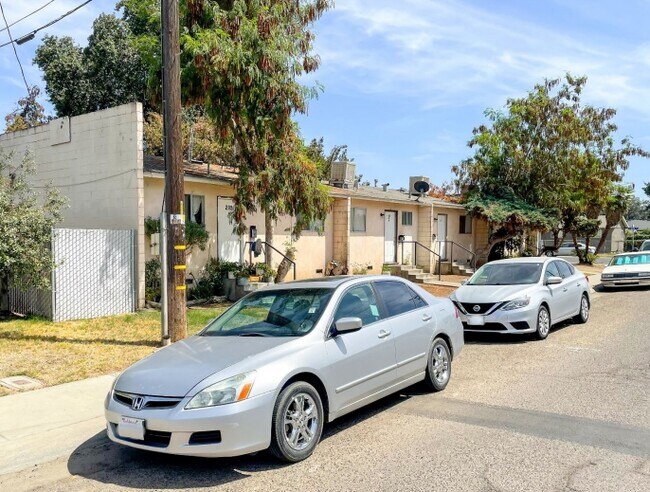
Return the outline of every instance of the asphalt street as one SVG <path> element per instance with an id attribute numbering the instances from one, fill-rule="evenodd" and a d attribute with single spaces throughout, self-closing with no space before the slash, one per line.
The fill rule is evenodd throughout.
<path id="1" fill-rule="evenodd" d="M 593 293 L 591 318 L 586 325 L 564 324 L 554 329 L 546 341 L 500 336 L 471 336 L 462 354 L 454 360 L 452 379 L 445 392 L 433 395 L 421 392 L 417 386 L 332 423 L 312 458 L 296 465 L 281 465 L 265 453 L 233 459 L 216 460 L 173 457 L 129 449 L 109 442 L 100 426 L 93 437 L 82 437 L 73 452 L 13 473 L 0 475 L 0 490 L 168 490 L 179 489 L 243 491 L 307 490 L 312 491 L 438 490 L 451 491 L 650 491 L 650 329 L 649 314 L 650 289 Z M 74 425 L 68 431 L 75 436 Z"/>

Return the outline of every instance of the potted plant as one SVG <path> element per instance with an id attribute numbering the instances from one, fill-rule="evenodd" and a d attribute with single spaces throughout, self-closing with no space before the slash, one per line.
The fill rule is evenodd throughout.
<path id="1" fill-rule="evenodd" d="M 270 283 L 274 283 L 277 272 L 269 265 L 265 263 L 259 263 L 257 266 L 257 273 L 261 278 L 263 282 Z"/>
<path id="2" fill-rule="evenodd" d="M 245 286 L 249 284 L 249 278 L 251 274 L 251 270 L 255 268 L 254 267 L 245 262 L 245 263 L 241 264 L 235 272 L 235 276 L 237 280 L 237 285 L 241 286 Z"/>

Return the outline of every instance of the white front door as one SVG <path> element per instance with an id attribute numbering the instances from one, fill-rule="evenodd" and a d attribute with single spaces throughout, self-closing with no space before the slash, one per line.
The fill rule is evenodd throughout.
<path id="1" fill-rule="evenodd" d="M 241 262 L 241 239 L 234 231 L 234 223 L 229 215 L 234 208 L 232 199 L 223 197 L 218 197 L 217 205 L 218 211 L 217 237 L 218 247 L 218 258 L 224 261 L 237 262 Z"/>
<path id="2" fill-rule="evenodd" d="M 439 253 L 442 260 L 447 260 L 446 249 L 447 227 L 447 214 L 437 214 L 437 239 L 439 242 Z"/>
<path id="3" fill-rule="evenodd" d="M 397 211 L 384 211 L 385 233 L 385 254 L 384 263 L 391 263 L 396 262 L 396 256 L 397 250 L 396 246 L 397 238 Z"/>

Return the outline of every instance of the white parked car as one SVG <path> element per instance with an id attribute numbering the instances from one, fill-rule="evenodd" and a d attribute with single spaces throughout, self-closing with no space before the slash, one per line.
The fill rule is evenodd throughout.
<path id="1" fill-rule="evenodd" d="M 640 251 L 650 251 L 650 240 L 645 240 L 642 244 L 640 248 Z"/>
<path id="2" fill-rule="evenodd" d="M 563 242 L 559 247 L 556 254 L 560 256 L 573 256 L 576 254 L 575 247 L 574 243 L 570 241 L 566 242 Z M 586 246 L 585 243 L 577 243 L 578 247 L 581 251 L 585 251 Z M 589 246 L 588 252 L 592 254 L 596 254 L 596 248 L 592 246 Z"/>
<path id="3" fill-rule="evenodd" d="M 601 285 L 604 287 L 633 287 L 637 286 L 650 285 L 650 251 L 622 253 L 613 257 L 608 265 L 601 274 Z"/>
<path id="4" fill-rule="evenodd" d="M 499 260 L 483 265 L 467 282 L 449 296 L 460 311 L 464 330 L 474 332 L 517 333 L 535 333 L 538 339 L 546 339 L 552 325 L 572 317 L 577 323 L 584 323 L 588 320 L 590 307 L 589 286 L 586 276 L 565 260 L 544 257 Z"/>

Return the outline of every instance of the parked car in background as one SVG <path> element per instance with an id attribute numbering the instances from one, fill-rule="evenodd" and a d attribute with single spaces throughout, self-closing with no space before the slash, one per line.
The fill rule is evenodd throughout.
<path id="1" fill-rule="evenodd" d="M 644 240 L 639 250 L 642 251 L 650 251 L 650 240 Z"/>
<path id="2" fill-rule="evenodd" d="M 637 286 L 650 285 L 650 252 L 640 251 L 619 254 L 613 257 L 608 265 L 603 270 L 601 274 L 601 285 L 604 287 L 633 287 Z"/>
<path id="3" fill-rule="evenodd" d="M 575 246 L 573 242 L 569 241 L 570 242 L 563 242 L 556 251 L 556 255 L 563 256 L 571 256 L 576 254 Z M 585 243 L 578 243 L 578 249 L 585 252 L 586 247 Z M 592 246 L 589 246 L 588 253 L 592 254 L 596 254 L 596 248 Z"/>
<path id="4" fill-rule="evenodd" d="M 433 391 L 444 390 L 450 379 L 453 360 L 463 348 L 463 332 L 458 312 L 449 299 L 437 298 L 404 279 L 383 276 L 331 277 L 275 285 L 252 293 L 239 301 L 196 335 L 158 351 L 127 369 L 117 378 L 106 399 L 105 412 L 109 439 L 136 448 L 173 454 L 212 457 L 241 455 L 269 448 L 279 459 L 294 462 L 307 458 L 319 442 L 324 424 L 378 399 L 420 381 Z"/>
<path id="5" fill-rule="evenodd" d="M 538 257 L 529 257 L 494 261 L 484 265 L 463 285 L 449 296 L 460 311 L 464 330 L 470 332 L 516 333 L 534 333 L 538 339 L 544 339 L 548 336 L 551 326 L 564 320 L 572 318 L 578 323 L 586 323 L 589 317 L 590 302 L 588 281 L 585 275 L 578 271 L 569 263 L 561 259 Z"/>

